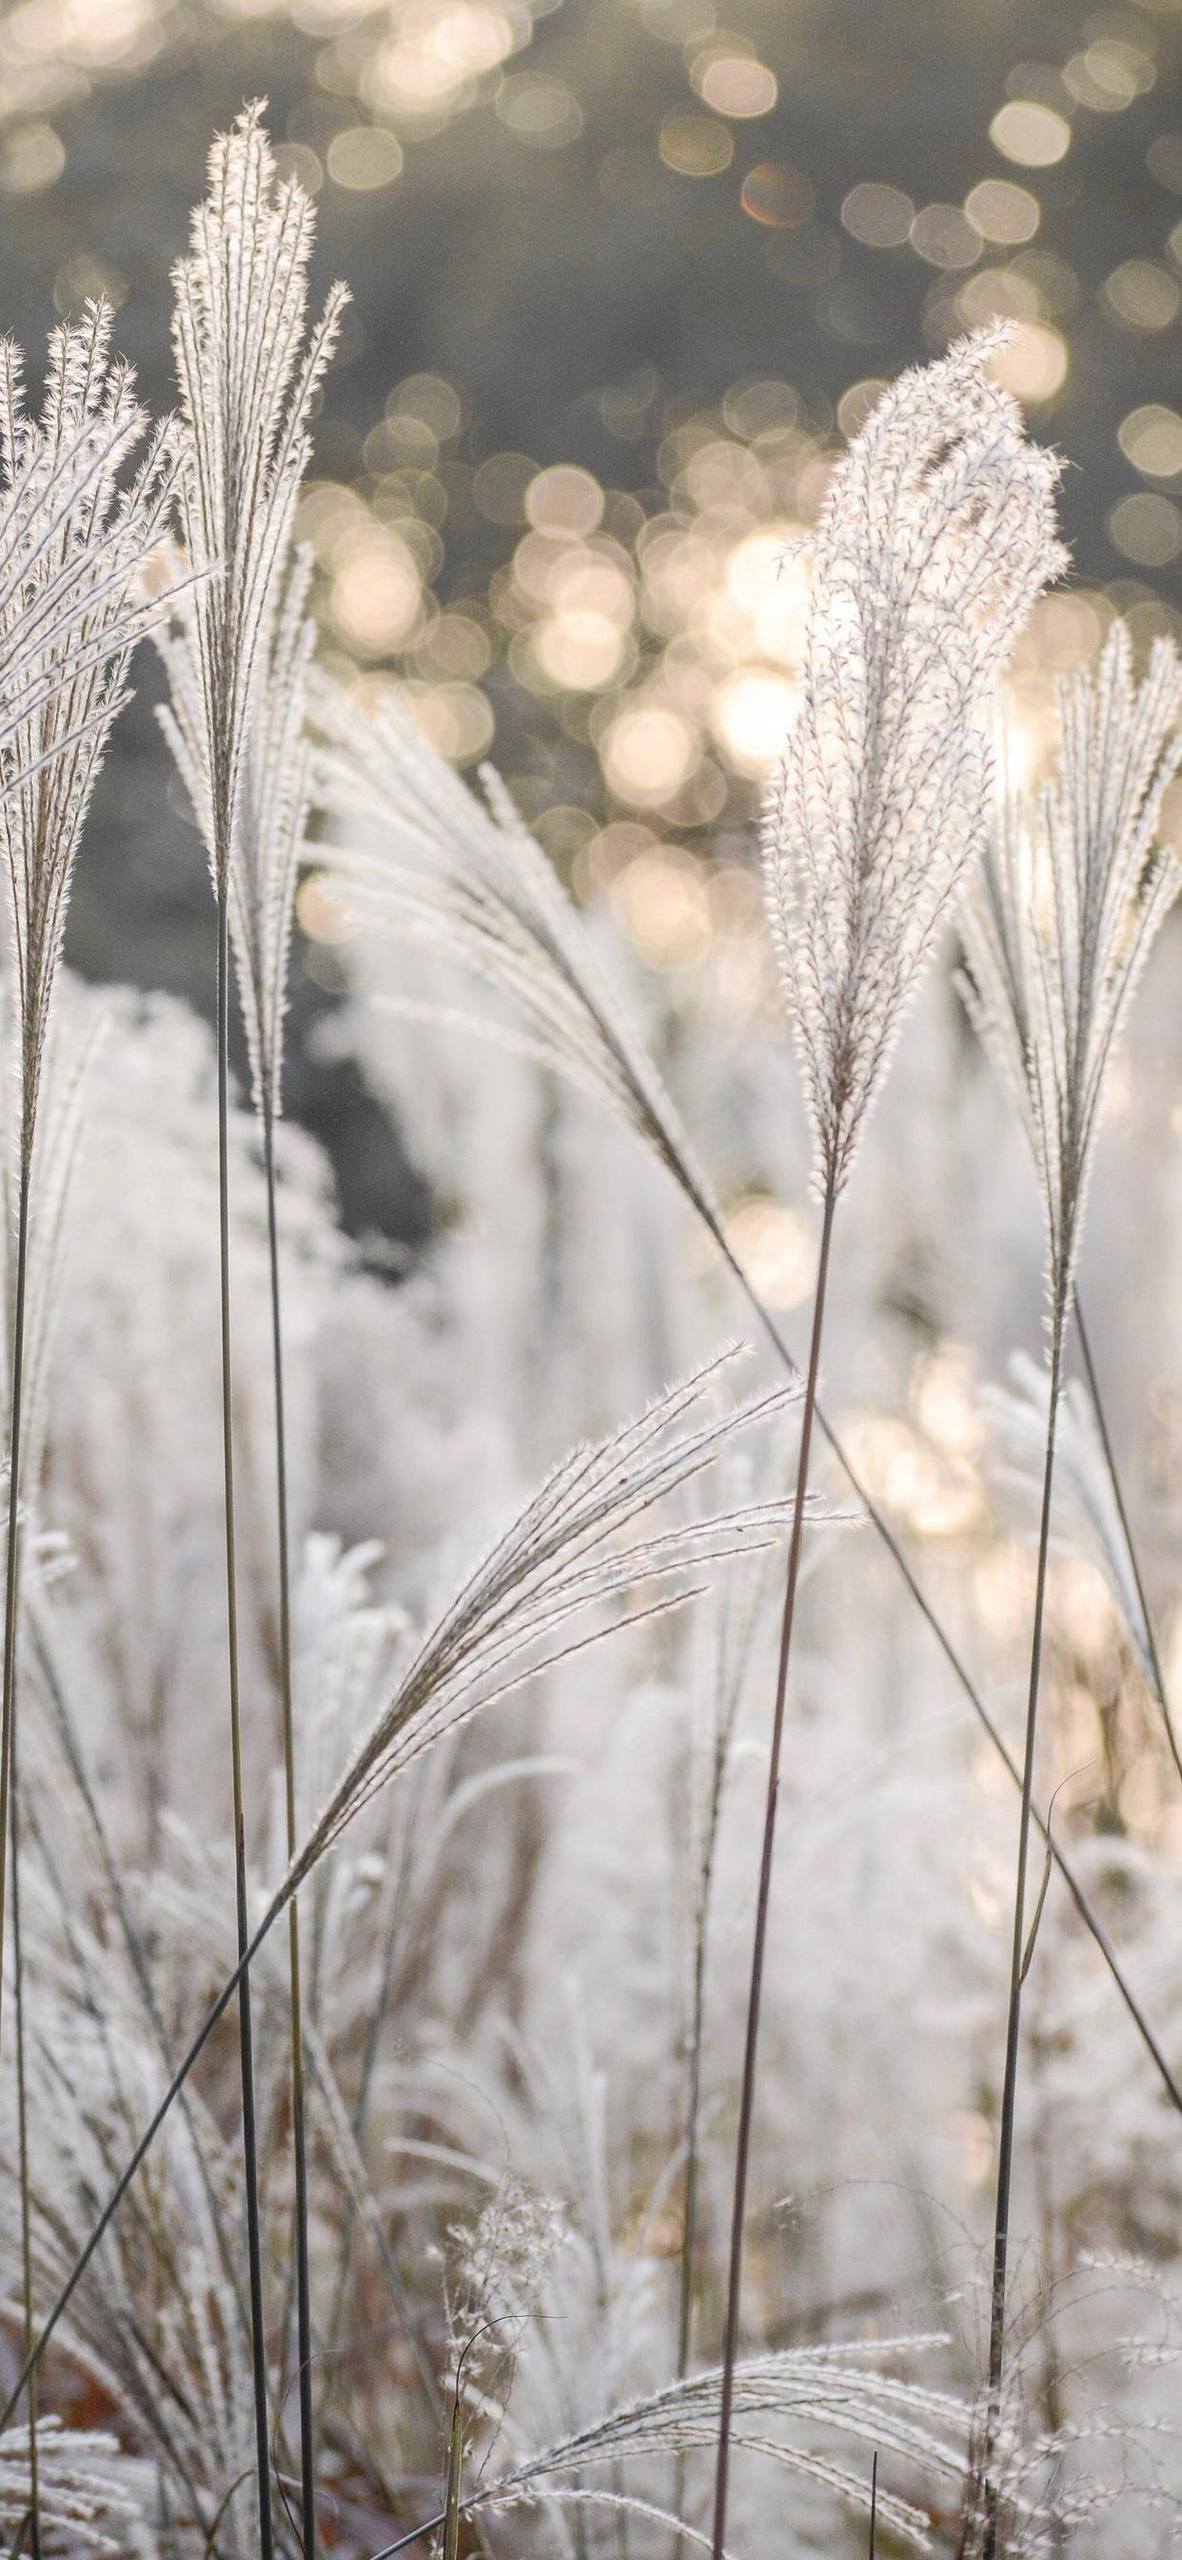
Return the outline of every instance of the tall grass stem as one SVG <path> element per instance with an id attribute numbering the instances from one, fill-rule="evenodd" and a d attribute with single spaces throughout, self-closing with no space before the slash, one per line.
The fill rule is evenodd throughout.
<path id="1" fill-rule="evenodd" d="M 288 1911 L 292 2133 L 293 2143 L 298 2382 L 300 2424 L 302 2525 L 305 2560 L 314 2560 L 316 2545 L 315 2486 L 315 2446 L 312 2386 L 313 2352 L 311 2308 L 306 2108 L 300 1939 L 298 1905 L 293 1896 Z M 284 1765 L 286 1853 L 290 1865 L 298 1848 L 291 1618 L 288 1486 L 281 1296 L 273 1110 L 268 1099 L 262 1117 L 268 1236 L 276 1463 L 278 1624 Z"/>
<path id="2" fill-rule="evenodd" d="M 22 1134 L 17 1213 L 8 1452 L 7 1544 L 6 1549 L 3 1677 L 0 1704 L 0 2005 L 2 2001 L 8 1846 L 11 1828 L 9 1813 L 17 1703 L 17 1629 L 19 1594 L 19 1521 L 22 1412 L 28 1256 L 32 1140 Z"/>
<path id="3" fill-rule="evenodd" d="M 744 2234 L 763 1979 L 778 1803 L 780 1762 L 788 1676 L 803 1537 L 804 1514 L 837 1191 L 831 1175 L 825 1193 L 784 1600 L 753 1945 L 736 2152 L 726 2311 L 721 2372 L 720 2412 L 712 2537 L 713 2560 L 724 2560 L 734 2382 L 741 2304 Z"/>
<path id="4" fill-rule="evenodd" d="M 234 1837 L 240 2068 L 252 2366 L 261 2560 L 273 2560 L 273 2531 L 270 2487 L 270 2458 L 251 1992 L 246 1961 L 249 1937 L 241 1720 L 237 1591 L 230 1273 L 228 1030 L 230 965 L 227 885 L 223 881 L 217 901 L 217 1092 L 219 1187 L 219 1249 L 229 1714 Z"/>
<path id="5" fill-rule="evenodd" d="M 31 2203 L 29 2160 L 26 2025 L 18 1847 L 19 1807 L 19 1772 L 14 1728 L 9 1803 L 9 1816 L 12 1838 L 11 1887 L 16 2063 L 24 2350 L 26 2361 L 31 2356 L 34 2341 Z M 30 2370 L 27 2387 L 30 2507 L 29 2518 L 31 2560 L 41 2560 L 40 2502 L 37 2434 L 38 2422 L 38 2378 L 36 2370 Z"/>
<path id="6" fill-rule="evenodd" d="M 1061 1290 L 1056 1299 L 1052 1328 L 1047 1426 L 1031 1644 L 1014 1903 L 1006 2042 L 999 2133 L 990 2313 L 989 2356 L 983 2466 L 985 2510 L 984 2560 L 996 2560 L 999 2499 L 994 2463 L 1004 2372 L 1008 2262 L 1022 1995 L 1029 1960 L 1025 1906 L 1040 1691 L 1043 1630 L 1052 1508 L 1055 1446 L 1068 1299 Z"/>

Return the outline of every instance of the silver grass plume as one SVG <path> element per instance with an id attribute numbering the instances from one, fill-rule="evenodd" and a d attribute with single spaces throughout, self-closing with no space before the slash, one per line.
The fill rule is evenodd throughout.
<path id="1" fill-rule="evenodd" d="M 216 571 L 194 593 L 180 630 L 165 649 L 170 673 L 177 673 L 173 712 L 162 715 L 204 837 L 217 892 L 231 885 L 240 930 L 264 856 L 260 842 L 242 858 L 247 794 L 255 822 L 264 811 L 287 827 L 287 795 L 276 791 L 285 727 L 273 687 L 293 673 L 302 684 L 306 572 L 292 567 L 293 519 L 310 450 L 309 425 L 313 399 L 332 352 L 348 296 L 334 285 L 317 322 L 307 328 L 307 271 L 315 228 L 312 202 L 294 179 L 280 182 L 257 100 L 210 149 L 208 194 L 193 214 L 190 255 L 174 269 L 174 343 L 184 427 L 180 522 L 190 560 Z M 274 970 L 273 925 L 253 916 L 242 971 L 245 1002 L 255 1001 L 255 1038 L 261 1040 L 271 1012 L 262 989 Z M 247 782 L 256 703 L 264 691 L 270 699 L 266 729 L 254 743 L 255 775 Z M 244 857 L 248 876 L 234 880 L 236 863 Z"/>
<path id="2" fill-rule="evenodd" d="M 1036 794 L 1006 797 L 984 864 L 964 900 L 959 920 L 967 966 L 962 987 L 977 1031 L 1016 1101 L 1033 1151 L 1046 1214 L 1049 1288 L 1056 1308 L 1070 1300 L 1106 1070 L 1158 929 L 1177 894 L 1182 868 L 1178 852 L 1157 840 L 1163 795 L 1182 759 L 1182 660 L 1170 640 L 1155 641 L 1143 681 L 1134 681 L 1130 632 L 1116 621 L 1092 670 L 1080 670 L 1058 683 L 1060 749 L 1057 775 Z"/>
<path id="3" fill-rule="evenodd" d="M 169 425 L 154 431 L 130 484 L 121 488 L 119 474 L 148 429 L 128 368 L 110 358 L 111 312 L 99 301 L 51 335 L 45 393 L 39 418 L 25 411 L 20 355 L 9 343 L 0 352 L 0 844 L 9 895 L 20 1054 L 22 1152 L 31 1149 L 50 1008 L 78 843 L 112 723 L 128 698 L 125 681 L 132 647 L 159 611 L 147 595 L 143 571 L 167 534 L 178 469 L 175 435 Z"/>
<path id="4" fill-rule="evenodd" d="M 316 796 L 329 830 L 315 850 L 356 914 L 396 938 L 435 949 L 512 1003 L 520 1030 L 485 1014 L 476 1027 L 535 1058 L 602 1103 L 649 1144 L 680 1186 L 710 1199 L 671 1100 L 595 957 L 587 931 L 542 850 L 526 829 L 494 768 L 482 765 L 483 805 L 431 746 L 399 700 L 389 696 L 373 714 L 359 709 L 341 683 L 322 675 L 314 686 L 312 716 L 317 739 Z"/>
<path id="5" fill-rule="evenodd" d="M 262 1945 L 309 1875 L 376 1794 L 466 1722 L 612 1634 L 663 1615 L 698 1596 L 713 1565 L 735 1555 L 782 1543 L 789 1512 L 784 1502 L 729 1503 L 716 1513 L 647 1526 L 647 1514 L 691 1486 L 731 1450 L 737 1435 L 774 1419 L 797 1404 L 801 1389 L 793 1382 L 703 1417 L 703 1408 L 738 1352 L 729 1348 L 664 1392 L 635 1419 L 598 1442 L 577 1448 L 556 1468 L 474 1566 L 422 1640 L 364 1735 L 251 1931 L 250 1937 L 66 2274 L 0 2419 L 4 2425 L 69 2307 L 144 2159 L 170 2117 L 174 2100 Z M 826 1516 L 810 1501 L 810 1520 Z"/>
<path id="6" fill-rule="evenodd" d="M 1058 775 L 1033 797 L 1005 803 L 988 862 L 965 902 L 962 929 L 968 967 L 965 996 L 980 1033 L 1014 1092 L 1031 1141 L 1045 1208 L 1050 1316 L 1045 1450 L 1015 1893 L 1008 2021 L 999 2126 L 988 2398 L 983 2463 L 984 2560 L 996 2560 L 1001 2496 L 993 2445 L 1004 2377 L 1007 2269 L 1023 1983 L 1028 1961 L 1024 1941 L 1031 1796 L 1036 1750 L 1043 1618 L 1064 1350 L 1072 1311 L 1076 1260 L 1106 1069 L 1159 925 L 1178 891 L 1179 857 L 1157 843 L 1162 797 L 1182 753 L 1174 728 L 1182 701 L 1182 663 L 1170 642 L 1155 643 L 1143 683 L 1134 684 L 1129 631 L 1117 622 L 1105 641 L 1095 672 L 1082 670 L 1059 686 L 1060 752 Z"/>
<path id="7" fill-rule="evenodd" d="M 624 1005 L 602 970 L 585 922 L 536 842 L 528 836 L 491 767 L 482 772 L 491 815 L 426 740 L 395 700 L 373 715 L 362 711 L 335 681 L 320 675 L 312 688 L 312 721 L 317 740 L 315 796 L 327 828 L 313 852 L 361 916 L 397 941 L 426 944 L 511 1001 L 523 1030 L 487 1011 L 459 1016 L 460 1027 L 519 1046 L 607 1107 L 649 1147 L 706 1225 L 782 1365 L 796 1372 L 784 1335 L 759 1298 L 731 1245 L 709 1181 L 698 1169 L 673 1104 Z M 1006 1756 L 1000 1734 L 966 1664 L 916 1579 L 889 1523 L 878 1509 L 818 1403 L 819 1425 L 995 1750 Z M 1065 1855 L 1054 1842 L 1054 1860 L 1172 2099 L 1179 2103 L 1169 2066 Z M 398 997 L 394 1010 L 438 1019 L 439 1008 Z"/>
<path id="8" fill-rule="evenodd" d="M 307 731 L 307 692 L 316 628 L 306 608 L 311 576 L 311 552 L 299 545 L 280 565 L 276 593 L 256 665 L 256 681 L 229 872 L 229 922 L 247 1041 L 253 1099 L 260 1114 L 272 1122 L 281 1112 L 283 1032 L 295 893 L 308 830 L 311 800 L 311 747 Z M 191 610 L 158 641 L 169 679 L 170 703 L 159 715 L 207 847 L 215 841 L 195 614 Z"/>
<path id="9" fill-rule="evenodd" d="M 869 2468 L 828 2458 L 785 2432 L 788 2427 L 850 2435 L 859 2445 L 891 2452 L 907 2467 L 958 2483 L 963 2479 L 969 2414 L 963 2403 L 946 2394 L 876 2371 L 870 2361 L 930 2345 L 928 2340 L 902 2339 L 860 2344 L 778 2350 L 744 2360 L 735 2373 L 735 2412 L 746 2422 L 741 2442 L 788 2473 L 810 2481 L 862 2514 L 870 2512 Z M 604 2463 L 655 2462 L 709 2448 L 717 2434 L 720 2373 L 700 2372 L 612 2410 L 603 2418 L 522 2459 L 483 2484 L 461 2504 L 464 2515 L 534 2503 L 559 2508 L 567 2502 L 601 2505 L 674 2525 L 693 2543 L 705 2539 L 642 2496 L 613 2485 L 595 2486 L 594 2473 Z M 929 2516 L 914 2502 L 880 2489 L 877 2518 L 909 2550 L 931 2549 Z M 386 2560 L 405 2546 L 401 2540 L 374 2556 Z"/>
<path id="10" fill-rule="evenodd" d="M 983 842 L 989 781 L 989 725 L 994 685 L 1035 598 L 1066 563 L 1055 533 L 1056 459 L 1025 440 L 1016 403 L 988 375 L 998 332 L 977 331 L 934 364 L 908 371 L 885 393 L 833 474 L 817 525 L 804 646 L 801 707 L 765 807 L 764 862 L 769 913 L 793 1020 L 816 1145 L 818 1190 L 843 1188 L 899 1027 L 952 894 Z"/>
<path id="11" fill-rule="evenodd" d="M 308 564 L 292 555 L 295 513 L 308 456 L 311 407 L 336 338 L 346 294 L 334 286 L 318 322 L 307 328 L 307 272 L 315 229 L 312 202 L 295 181 L 280 182 L 257 100 L 210 150 L 208 193 L 193 215 L 190 255 L 174 271 L 174 341 L 184 427 L 180 520 L 190 561 L 218 572 L 196 592 L 167 650 L 174 705 L 163 721 L 205 839 L 217 905 L 217 1023 L 221 1333 L 230 1732 L 239 1953 L 244 1955 L 248 1928 L 237 1613 L 228 1165 L 229 945 L 233 945 L 248 1032 L 256 1104 L 262 1121 L 268 1218 L 274 1380 L 281 1699 L 289 1845 L 294 1850 L 296 1793 L 291 1684 L 288 1518 L 279 1251 L 273 1136 L 279 1097 L 281 1036 L 296 867 L 307 821 L 303 688 L 312 643 L 305 613 Z M 292 2125 L 295 2172 L 303 2542 L 312 2560 L 316 2550 L 306 2156 L 298 1916 L 290 1911 Z M 256 2451 L 262 2560 L 271 2553 L 270 2460 L 250 1986 L 244 1972 L 239 1993 L 244 2162 L 255 2374 Z"/>
<path id="12" fill-rule="evenodd" d="M 595 1444 L 578 1447 L 557 1467 L 476 1565 L 422 1641 L 385 1706 L 357 1746 L 268 1910 L 268 1923 L 370 1798 L 446 1735 L 538 1674 L 571 1658 L 618 1624 L 634 1625 L 698 1595 L 698 1573 L 727 1556 L 781 1543 L 789 1514 L 782 1500 L 733 1504 L 719 1513 L 634 1532 L 643 1517 L 717 1463 L 745 1430 L 789 1410 L 799 1400 L 800 1386 L 787 1384 L 703 1419 L 700 1409 L 738 1353 L 732 1347 L 662 1393 L 639 1417 Z M 611 1604 L 635 1593 L 622 1623 Z"/>

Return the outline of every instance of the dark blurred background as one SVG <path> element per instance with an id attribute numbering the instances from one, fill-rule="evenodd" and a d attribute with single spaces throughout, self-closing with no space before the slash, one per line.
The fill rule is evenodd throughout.
<path id="1" fill-rule="evenodd" d="M 1182 537 L 1182 0 L 1089 10 L 1073 0 L 569 0 L 530 9 L 524 0 L 296 0 L 287 8 L 244 0 L 24 0 L 0 19 L 2 318 L 39 373 L 46 326 L 99 289 L 118 305 L 117 335 L 154 406 L 170 404 L 168 267 L 183 246 L 210 134 L 262 93 L 282 160 L 318 198 L 318 282 L 345 276 L 354 304 L 326 394 L 305 515 L 328 654 L 367 690 L 399 678 L 436 744 L 463 766 L 490 752 L 577 892 L 604 890 L 644 961 L 680 980 L 749 913 L 758 786 L 791 714 L 802 585 L 785 543 L 813 515 L 829 458 L 888 376 L 994 314 L 1015 324 L 1004 368 L 1032 423 L 1067 459 L 1062 512 L 1076 567 L 1071 585 L 1043 607 L 1025 662 L 1033 758 L 1044 674 L 1089 653 L 1114 602 L 1142 636 L 1179 626 Z M 213 915 L 200 855 L 154 732 L 149 665 L 107 766 L 70 919 L 69 956 L 86 974 L 171 988 L 209 1009 Z M 289 1107 L 329 1145 L 348 1228 L 369 1240 L 421 1238 L 431 1205 L 356 1060 L 318 1055 L 317 1024 L 348 983 L 334 915 L 311 879 L 301 898 Z"/>

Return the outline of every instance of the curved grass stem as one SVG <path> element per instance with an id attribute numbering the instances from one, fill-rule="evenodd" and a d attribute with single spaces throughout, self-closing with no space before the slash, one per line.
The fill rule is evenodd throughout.
<path id="1" fill-rule="evenodd" d="M 217 1100 L 219 1184 L 219 1251 L 230 1756 L 233 1804 L 240 2068 L 252 2366 L 261 2560 L 273 2560 L 273 2529 L 270 2488 L 270 2457 L 251 1989 L 246 1959 L 250 1942 L 246 1859 L 238 1633 L 230 1279 L 228 1037 L 230 957 L 227 883 L 223 878 L 217 901 Z"/>
<path id="2" fill-rule="evenodd" d="M 1067 1301 L 1060 1291 L 1053 1314 L 1047 1424 L 1031 1644 L 1014 1901 L 1006 2041 L 999 2134 L 990 2313 L 989 2357 L 983 2462 L 984 2522 L 983 2560 L 996 2560 L 999 2520 L 999 2489 L 994 2466 L 1004 2376 L 1008 2258 L 1020 2040 L 1022 1994 L 1031 1954 L 1026 1925 L 1026 1894 L 1041 1676 L 1043 1630 L 1051 1521 L 1057 1419 L 1061 1387 Z"/>
<path id="3" fill-rule="evenodd" d="M 16 2053 L 16 2071 L 24 2345 L 26 2363 L 31 2355 L 34 2335 L 23 1952 L 20 1925 L 17 1733 L 18 1699 L 17 1657 L 20 1598 L 20 1518 L 22 1429 L 33 1131 L 27 1109 L 22 1116 L 12 1323 L 2 1706 L 0 1713 L 0 1994 L 2 1998 L 5 1905 L 11 1899 Z M 37 2437 L 38 2407 L 36 2372 L 30 2371 L 27 2387 L 30 2482 L 29 2536 L 32 2560 L 40 2560 L 40 2510 Z"/>
<path id="4" fill-rule="evenodd" d="M 18 1841 L 19 1819 L 19 1768 L 15 1727 L 12 1736 L 9 1811 L 12 1856 L 10 1877 L 15 2028 L 23 2338 L 26 2362 L 31 2355 L 34 2339 L 32 2230 L 28 2127 L 26 2019 Z M 29 2545 L 31 2560 L 41 2560 L 41 2531 L 38 2440 L 38 2376 L 35 2368 L 28 2373 L 27 2398 L 29 2441 Z"/>
<path id="5" fill-rule="evenodd" d="M 294 2233 L 301 2468 L 302 2531 L 305 2560 L 314 2560 L 316 2545 L 315 2486 L 315 2444 L 312 2387 L 313 2355 L 309 2253 L 309 2220 L 303 2014 L 298 1902 L 293 1896 L 288 1910 L 292 2129 L 294 2168 Z M 278 1614 L 287 1859 L 292 1863 L 298 1849 L 296 1767 L 291 1626 L 290 1561 L 284 1372 L 273 1109 L 269 1097 L 263 1110 L 263 1142 L 268 1234 L 276 1465 Z"/>
<path id="6" fill-rule="evenodd" d="M 780 1762 L 788 1676 L 803 1539 L 804 1515 L 837 1190 L 831 1175 L 825 1193 L 780 1640 L 751 1969 L 734 2181 L 726 2311 L 721 2372 L 720 2410 L 712 2537 L 713 2560 L 724 2560 L 734 2382 L 741 2304 L 743 2249 L 764 1966 L 778 1803 Z"/>
<path id="7" fill-rule="evenodd" d="M 2 1691 L 0 1695 L 0 2000 L 2 2004 L 8 1849 L 11 1829 L 9 1804 L 14 1753 L 14 1733 L 17 1703 L 17 1630 L 19 1587 L 19 1529 L 22 1419 L 32 1144 L 30 1135 L 22 1138 L 17 1209 L 11 1350 L 11 1376 L 8 1446 L 8 1479 Z"/>

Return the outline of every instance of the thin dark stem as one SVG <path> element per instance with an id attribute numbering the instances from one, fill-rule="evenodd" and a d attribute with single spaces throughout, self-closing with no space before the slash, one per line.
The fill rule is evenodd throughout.
<path id="1" fill-rule="evenodd" d="M 104 1883 L 166 2073 L 174 2070 L 174 2052 L 156 1994 L 147 1953 L 124 1892 L 122 1875 L 112 1848 L 50 1649 L 34 1615 L 28 1629 L 39 1679 L 47 1697 L 67 1763 L 91 1827 L 102 1868 Z M 205 2193 L 224 2271 L 246 2332 L 247 2316 L 223 2207 L 185 2087 L 178 2090 L 179 2103 Z M 134 2141 L 134 2126 L 127 2108 L 128 2133 Z M 48 1856 L 44 1842 L 40 1842 L 43 1857 Z"/>
<path id="2" fill-rule="evenodd" d="M 721 2370 L 720 2411 L 712 2538 L 713 2560 L 724 2560 L 735 2365 L 738 2345 L 748 2170 L 753 2117 L 762 1989 L 778 1803 L 780 1762 L 788 1675 L 803 1538 L 804 1514 L 836 1198 L 835 1184 L 831 1176 L 825 1195 L 783 1611 L 754 1935 L 736 2153 L 726 2313 Z"/>
<path id="3" fill-rule="evenodd" d="M 984 2455 L 985 2535 L 982 2560 L 996 2560 L 999 2490 L 993 2471 L 1004 2370 L 1008 2257 L 1022 1994 L 1028 1959 L 1026 1937 L 1026 1892 L 1041 1675 L 1043 1625 L 1051 1520 L 1056 1436 L 1067 1304 L 1060 1296 L 1053 1315 L 1047 1425 L 1030 1661 L 1014 1903 L 1006 2044 L 1000 2119 L 991 2298 L 989 2357 Z"/>
<path id="4" fill-rule="evenodd" d="M 684 2380 L 689 2370 L 692 2335 L 701 2150 L 701 2109 L 706 1980 L 711 1907 L 723 1794 L 742 1676 L 737 1673 L 719 1710 L 712 1759 L 710 1792 L 704 1829 L 694 1922 L 694 1944 L 688 2041 L 685 2145 L 686 2165 L 678 2282 L 677 2380 Z M 686 2455 L 680 2446 L 674 2460 L 672 2512 L 680 2519 L 685 2487 Z"/>
<path id="5" fill-rule="evenodd" d="M 28 2146 L 28 2117 L 26 2063 L 26 2027 L 18 1838 L 19 1812 L 19 1766 L 16 1732 L 13 1728 L 10 1785 L 12 1955 L 13 1959 L 21 2238 L 24 2354 L 29 2359 L 34 2341 L 31 2199 Z M 41 2560 L 37 2372 L 30 2371 L 27 2392 L 30 2502 L 29 2519 L 31 2560 Z"/>
<path id="6" fill-rule="evenodd" d="M 31 1142 L 22 1141 L 19 1178 L 11 1367 L 11 1385 L 8 1447 L 9 1479 L 8 1488 L 2 1697 L 0 1701 L 0 2004 L 2 1999 L 8 1843 L 10 1835 L 9 1803 L 17 1703 L 17 1625 L 19 1586 L 19 1519 L 22 1419 L 31 1164 Z"/>
<path id="7" fill-rule="evenodd" d="M 117 2213 L 188 2078 L 233 1999 L 283 1905 L 278 1902 L 269 1909 L 242 1958 L 237 1963 L 198 2028 L 134 2150 L 115 2183 L 82 2248 L 64 2280 L 37 2339 L 0 2412 L 0 2431 L 7 2426 L 77 2289 L 89 2269 Z"/>
<path id="8" fill-rule="evenodd" d="M 704 1915 L 695 1946 L 687 2096 L 686 2163 L 682 2241 L 679 2272 L 677 2379 L 682 2381 L 688 2372 L 691 2342 L 694 2268 L 699 2185 L 702 2052 L 706 1947 Z"/>
<path id="9" fill-rule="evenodd" d="M 221 1348 L 230 1747 L 233 1805 L 237 1939 L 239 1958 L 238 2003 L 246 2223 L 261 2560 L 272 2560 L 274 2547 L 269 2472 L 270 2458 L 251 1995 L 246 1959 L 249 1934 L 239 1670 L 233 1430 L 229 1191 L 229 1088 L 228 1043 L 229 979 L 228 888 L 224 879 L 218 897 L 217 996 L 217 1077 Z"/>
<path id="10" fill-rule="evenodd" d="M 309 2222 L 303 2016 L 298 1904 L 293 1896 L 288 1911 L 292 2129 L 294 2158 L 298 2387 L 300 2421 L 302 2536 L 306 2560 L 314 2560 L 316 2547 L 314 2418 L 312 2388 L 313 2353 L 309 2256 Z M 298 1844 L 291 1627 L 289 1530 L 284 1378 L 273 1110 L 269 1095 L 263 1108 L 263 1142 L 268 1231 L 276 1460 L 278 1605 L 287 1859 L 293 1862 Z"/>
<path id="11" fill-rule="evenodd" d="M 996 1753 L 1016 1787 L 1021 1789 L 1021 1772 L 963 1660 L 924 1591 L 888 1521 L 871 1496 L 818 1399 L 815 1411 L 816 1423 L 916 1605 Z M 1174 2108 L 1182 2115 L 1182 2088 L 1126 1976 L 1116 1950 L 1088 1900 L 1067 1855 L 1051 1835 L 1046 1817 L 1033 1805 L 1032 1816 L 1085 1928 L 1090 1934 Z M 707 1199 L 687 1180 L 687 1191 L 778 1359 L 790 1375 L 799 1376 L 799 1369 L 772 1314 L 761 1301 Z"/>
<path id="12" fill-rule="evenodd" d="M 1178 1774 L 1182 1779 L 1182 1751 L 1172 1717 L 1156 1634 L 1142 1577 L 1082 1309 L 1077 1292 L 1075 1299 L 1076 1332 L 1093 1412 L 1136 1593 L 1157 1701 L 1160 1708 L 1169 1748 Z"/>

